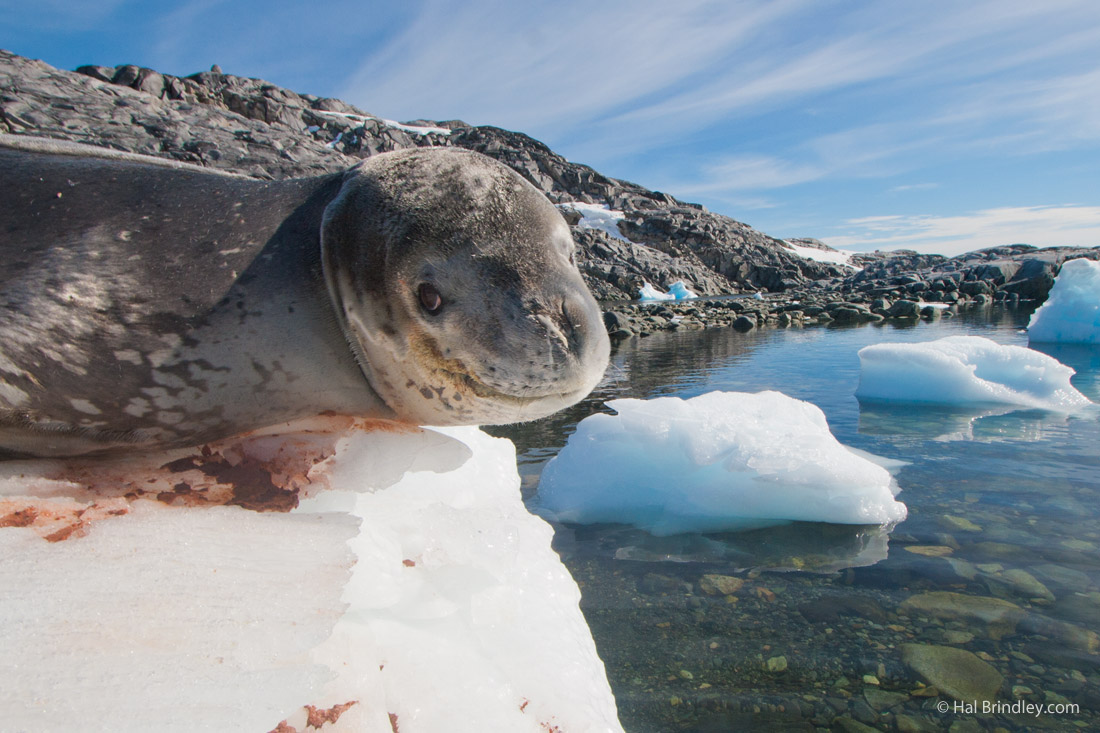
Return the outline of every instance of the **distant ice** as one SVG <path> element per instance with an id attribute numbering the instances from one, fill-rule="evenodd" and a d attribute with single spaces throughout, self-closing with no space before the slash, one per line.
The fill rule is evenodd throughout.
<path id="1" fill-rule="evenodd" d="M 650 400 L 622 399 L 606 403 L 619 414 L 595 414 L 583 420 L 564 448 L 543 470 L 536 502 L 539 512 L 562 522 L 631 524 L 657 535 L 744 529 L 798 520 L 851 524 L 880 524 L 904 520 L 907 508 L 893 498 L 898 489 L 887 469 L 841 445 L 830 432 L 823 412 L 814 405 L 777 393 L 713 392 L 688 399 L 667 396 Z"/>
<path id="2" fill-rule="evenodd" d="M 643 285 L 639 290 L 639 299 L 644 300 L 677 300 L 694 298 L 698 297 L 696 293 L 688 288 L 686 284 L 682 281 L 676 281 L 669 286 L 668 292 L 662 292 L 646 281 L 643 281 Z"/>
<path id="3" fill-rule="evenodd" d="M 1029 341 L 1093 344 L 1100 344 L 1100 262 L 1084 259 L 1074 259 L 1064 263 L 1045 303 L 1032 315 L 1028 330 Z"/>
<path id="4" fill-rule="evenodd" d="M 784 245 L 792 250 L 798 255 L 804 258 L 823 263 L 840 265 L 852 268 L 854 270 L 858 270 L 863 269 L 849 263 L 853 253 L 839 250 L 824 250 L 795 244 L 785 240 L 781 240 Z"/>
<path id="5" fill-rule="evenodd" d="M 1074 370 L 1045 354 L 1020 346 L 999 344 L 979 336 L 953 336 L 926 343 L 875 344 L 860 349 L 861 375 L 856 394 L 860 399 L 926 403 L 945 405 L 1010 405 L 1059 411 L 1071 411 L 1093 404 L 1069 383 Z"/>
<path id="6" fill-rule="evenodd" d="M 633 244 L 634 243 L 623 235 L 618 226 L 618 222 L 625 218 L 624 212 L 611 209 L 607 206 L 602 204 L 594 204 L 579 202 L 570 202 L 557 205 L 559 209 L 572 209 L 580 214 L 581 218 L 576 226 L 582 229 L 592 229 L 602 231 L 619 240 Z"/>
<path id="7" fill-rule="evenodd" d="M 417 135 L 437 134 L 445 136 L 450 135 L 452 131 L 448 128 L 429 126 L 414 126 L 383 118 L 367 115 L 361 115 L 321 110 L 312 110 L 318 114 L 343 118 L 362 122 L 371 121 L 377 121 L 389 127 L 402 130 Z"/>

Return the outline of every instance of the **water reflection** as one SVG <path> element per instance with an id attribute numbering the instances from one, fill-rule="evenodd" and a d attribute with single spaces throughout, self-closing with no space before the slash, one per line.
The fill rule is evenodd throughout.
<path id="1" fill-rule="evenodd" d="M 560 526 L 555 527 L 555 549 L 565 558 L 580 554 L 597 555 L 616 560 L 656 563 L 721 563 L 726 572 L 742 572 L 748 570 L 792 571 L 831 573 L 848 568 L 868 566 L 884 560 L 888 555 L 890 527 L 841 525 L 803 522 L 791 522 L 782 525 L 734 532 L 677 535 L 656 537 L 642 530 L 620 525 Z"/>
<path id="2" fill-rule="evenodd" d="M 1040 440 L 1054 427 L 1064 428 L 1068 415 L 1036 410 L 1023 410 L 1009 406 L 985 407 L 962 407 L 870 401 L 860 399 L 859 404 L 859 418 L 858 429 L 861 434 L 903 439 L 926 440 L 937 442 L 1019 440 Z"/>
<path id="3" fill-rule="evenodd" d="M 1100 345 L 1037 343 L 1030 343 L 1029 347 L 1052 357 L 1075 370 L 1077 374 L 1071 379 L 1072 385 L 1094 402 L 1100 402 Z"/>

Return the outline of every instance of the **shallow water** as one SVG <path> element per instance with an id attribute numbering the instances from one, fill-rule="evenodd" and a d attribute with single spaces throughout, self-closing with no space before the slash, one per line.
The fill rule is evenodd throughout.
<path id="1" fill-rule="evenodd" d="M 979 334 L 1001 343 L 1026 345 L 1027 312 L 989 307 L 932 323 L 738 332 L 719 329 L 634 338 L 617 346 L 606 381 L 583 404 L 546 420 L 492 431 L 516 441 L 526 496 L 535 494 L 540 468 L 562 447 L 578 421 L 615 397 L 693 396 L 712 390 L 777 390 L 820 406 L 841 443 L 909 463 L 896 474 L 910 517 L 893 529 L 801 523 L 741 533 L 653 538 L 638 530 L 612 525 L 556 527 L 556 546 L 583 589 L 582 606 L 605 664 L 627 731 L 825 730 L 862 723 L 879 730 L 1100 730 L 1100 507 L 1100 419 L 1028 410 L 994 412 L 909 405 L 861 405 L 853 395 L 859 378 L 858 349 L 871 343 L 931 340 L 954 334 Z M 971 653 L 1002 676 L 999 706 L 964 708 L 944 690 L 961 671 L 951 663 L 931 677 L 903 661 L 902 644 L 949 646 Z M 1074 386 L 1100 403 L 1100 348 L 1040 347 L 1077 370 Z M 731 577 L 719 591 L 703 575 Z M 1024 712 L 1023 703 L 1055 707 Z"/>

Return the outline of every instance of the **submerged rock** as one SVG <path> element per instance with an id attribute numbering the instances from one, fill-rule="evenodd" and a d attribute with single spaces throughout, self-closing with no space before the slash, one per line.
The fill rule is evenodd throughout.
<path id="1" fill-rule="evenodd" d="M 960 620 L 979 624 L 988 638 L 998 640 L 1016 632 L 1016 628 L 1025 615 L 1025 611 L 1017 605 L 1007 601 L 991 597 L 966 595 L 947 591 L 931 591 L 912 596 L 901 603 L 898 610 L 909 615 L 922 615 L 944 620 Z"/>
<path id="2" fill-rule="evenodd" d="M 967 703 L 996 701 L 1004 679 L 999 671 L 970 652 L 952 647 L 918 644 L 902 644 L 902 661 L 927 682 L 956 700 Z"/>

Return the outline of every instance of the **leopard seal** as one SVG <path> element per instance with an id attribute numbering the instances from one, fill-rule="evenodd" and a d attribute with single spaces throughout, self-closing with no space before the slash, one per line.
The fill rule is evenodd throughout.
<path id="1" fill-rule="evenodd" d="M 475 152 L 451 148 L 417 149 L 379 154 L 340 174 L 267 182 L 155 158 L 58 141 L 2 134 L 0 144 L 0 449 L 5 456 L 63 456 L 194 445 L 325 412 L 427 425 L 500 424 L 540 418 L 579 401 L 597 385 L 609 361 L 609 344 L 600 311 L 574 263 L 573 240 L 561 215 L 537 189 L 504 165 Z"/>

